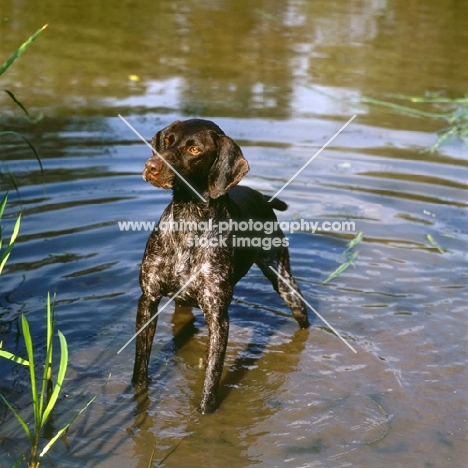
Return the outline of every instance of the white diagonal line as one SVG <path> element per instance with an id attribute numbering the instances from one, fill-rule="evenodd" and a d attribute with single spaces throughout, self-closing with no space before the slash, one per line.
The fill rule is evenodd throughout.
<path id="1" fill-rule="evenodd" d="M 290 288 L 290 290 L 298 297 L 323 321 L 341 340 L 355 353 L 357 352 L 339 333 L 334 327 L 315 310 L 313 306 L 306 301 L 303 296 L 293 289 L 287 281 L 271 266 L 268 267 Z"/>
<path id="2" fill-rule="evenodd" d="M 118 114 L 118 117 L 138 136 L 152 151 L 175 173 L 182 179 L 185 183 L 203 202 L 207 202 L 203 196 L 179 173 L 172 165 L 157 152 L 155 148 L 153 148 L 149 142 L 133 127 L 122 115 Z"/>
<path id="3" fill-rule="evenodd" d="M 333 141 L 356 117 L 354 114 L 348 121 L 348 122 L 341 127 L 322 147 L 322 148 L 315 153 L 292 177 L 284 184 L 282 188 L 273 195 L 268 201 L 269 203 L 274 199 L 294 180 L 313 160 Z"/>
<path id="4" fill-rule="evenodd" d="M 120 348 L 117 354 L 120 354 L 139 334 L 165 309 L 169 304 L 175 300 L 180 293 L 182 293 L 195 278 L 199 274 L 200 270 L 198 270 L 185 284 L 185 285 L 180 288 L 170 299 L 164 306 L 159 309 L 157 313 L 152 316 L 145 325 L 140 328 L 125 345 Z"/>

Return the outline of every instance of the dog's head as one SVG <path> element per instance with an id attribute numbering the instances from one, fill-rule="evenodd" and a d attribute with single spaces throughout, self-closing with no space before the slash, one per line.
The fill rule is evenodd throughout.
<path id="1" fill-rule="evenodd" d="M 143 174 L 144 180 L 155 186 L 167 189 L 190 190 L 188 184 L 200 193 L 208 193 L 209 197 L 214 199 L 223 195 L 231 188 L 236 185 L 249 170 L 249 166 L 238 145 L 221 130 L 217 125 L 210 121 L 197 119 L 182 121 L 177 121 L 157 133 L 152 140 L 152 145 L 155 151 L 152 157 L 147 160 Z"/>

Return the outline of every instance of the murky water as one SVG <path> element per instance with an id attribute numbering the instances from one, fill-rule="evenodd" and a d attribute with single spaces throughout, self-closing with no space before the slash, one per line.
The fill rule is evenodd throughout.
<path id="1" fill-rule="evenodd" d="M 235 1 L 123 2 L 112 6 L 88 1 L 66 3 L 6 0 L 0 6 L 0 62 L 43 23 L 50 27 L 0 80 L 26 104 L 33 115 L 45 114 L 35 126 L 26 123 L 6 96 L 1 96 L 1 127 L 17 129 L 36 145 L 45 168 L 45 191 L 37 163 L 19 138 L 1 137 L 2 190 L 11 190 L 5 230 L 8 238 L 17 212 L 23 212 L 20 237 L 1 279 L 0 327 L 5 348 L 23 355 L 18 317 L 25 312 L 31 322 L 36 348 L 44 350 L 44 307 L 47 290 L 57 294 L 57 326 L 66 336 L 71 350 L 65 390 L 54 417 L 57 428 L 99 391 L 109 373 L 113 374 L 102 396 L 72 425 L 66 442 L 55 445 L 43 466 L 98 467 L 147 467 L 153 455 L 153 466 L 382 467 L 462 467 L 467 465 L 466 353 L 468 150 L 456 141 L 433 153 L 423 153 L 443 123 L 392 113 L 383 107 L 359 104 L 363 97 L 386 99 L 395 94 L 420 95 L 428 92 L 461 98 L 468 82 L 468 19 L 463 2 L 310 1 L 264 2 Z M 241 145 L 252 169 L 242 183 L 272 195 L 354 114 L 358 117 L 280 194 L 290 207 L 280 220 L 355 221 L 356 233 L 304 232 L 288 233 L 294 273 L 306 298 L 358 352 L 354 354 L 316 317 L 310 330 L 301 332 L 263 275 L 255 268 L 238 284 L 230 310 L 231 329 L 220 411 L 203 417 L 195 411 L 204 375 L 199 365 L 208 336 L 201 311 L 169 310 L 159 320 L 150 370 L 153 377 L 148 396 L 135 398 L 130 382 L 134 348 L 116 353 L 133 334 L 138 287 L 138 270 L 148 231 L 120 231 L 118 221 L 157 221 L 171 194 L 145 184 L 140 175 L 149 150 L 116 115 L 120 112 L 146 139 L 175 119 L 202 116 L 214 120 Z M 26 370 L 0 360 L 0 391 L 26 415 L 29 402 Z M 5 407 L 0 405 L 0 466 L 9 466 L 26 447 L 24 434 Z M 364 236 L 352 267 L 325 285 L 324 279 L 346 259 L 346 245 L 361 230 Z M 17 197 L 6 171 L 13 173 L 21 196 Z M 422 103 L 414 108 L 433 111 L 439 108 Z M 430 243 L 428 234 L 444 249 L 442 253 Z"/>

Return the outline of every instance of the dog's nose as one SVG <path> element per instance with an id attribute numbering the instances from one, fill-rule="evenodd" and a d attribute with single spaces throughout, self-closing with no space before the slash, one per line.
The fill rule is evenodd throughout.
<path id="1" fill-rule="evenodd" d="M 158 157 L 154 157 L 147 160 L 145 166 L 145 171 L 153 175 L 156 175 L 160 173 L 163 167 L 163 161 Z"/>

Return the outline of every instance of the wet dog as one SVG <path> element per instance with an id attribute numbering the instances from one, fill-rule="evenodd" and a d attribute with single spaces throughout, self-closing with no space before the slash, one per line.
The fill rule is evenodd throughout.
<path id="1" fill-rule="evenodd" d="M 202 395 L 198 408 L 201 413 L 213 412 L 219 404 L 218 393 L 228 338 L 229 323 L 228 308 L 233 296 L 234 286 L 248 271 L 254 263 L 258 266 L 289 307 L 301 328 L 308 328 L 309 322 L 304 303 L 298 295 L 300 291 L 291 273 L 286 239 L 278 224 L 274 209 L 284 211 L 288 206 L 276 198 L 270 204 L 264 195 L 250 188 L 237 185 L 250 168 L 238 145 L 211 121 L 193 119 L 185 121 L 177 121 L 157 133 L 152 140 L 154 155 L 146 162 L 143 178 L 156 187 L 173 190 L 173 199 L 163 213 L 158 226 L 149 237 L 141 266 L 140 281 L 142 292 L 138 305 L 136 327 L 139 331 L 157 312 L 159 302 L 163 296 L 175 297 L 175 303 L 200 308 L 203 312 L 209 331 L 209 341 L 207 346 L 205 376 Z M 136 338 L 136 354 L 132 382 L 138 386 L 148 386 L 148 367 L 157 317 Z M 252 229 L 252 222 L 269 223 L 272 229 L 262 232 Z M 251 225 L 247 231 L 235 230 L 243 222 Z M 244 241 L 240 246 L 238 234 L 242 234 Z M 189 225 L 192 229 L 179 229 Z"/>

